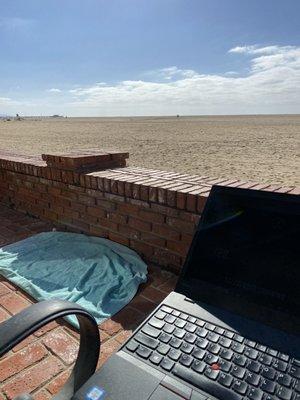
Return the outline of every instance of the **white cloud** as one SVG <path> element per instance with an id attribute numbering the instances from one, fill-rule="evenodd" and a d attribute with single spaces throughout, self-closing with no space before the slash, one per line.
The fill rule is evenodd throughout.
<path id="1" fill-rule="evenodd" d="M 165 114 L 185 113 L 190 114 L 247 113 L 300 112 L 300 47 L 292 46 L 274 46 L 263 47 L 255 46 L 238 46 L 228 51 L 242 56 L 246 54 L 250 56 L 249 74 L 241 76 L 234 71 L 220 75 L 202 74 L 192 70 L 183 69 L 173 66 L 149 72 L 157 80 L 129 80 L 102 87 L 97 84 L 89 87 L 70 90 L 74 100 L 68 105 L 83 114 L 87 112 L 97 115 L 104 113 L 112 115 Z"/>
<path id="2" fill-rule="evenodd" d="M 51 93 L 61 93 L 62 91 L 60 89 L 56 88 L 53 88 L 46 90 Z"/>

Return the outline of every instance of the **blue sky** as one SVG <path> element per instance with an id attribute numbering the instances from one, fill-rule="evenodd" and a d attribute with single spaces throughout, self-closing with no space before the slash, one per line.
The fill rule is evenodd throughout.
<path id="1" fill-rule="evenodd" d="M 20 113 L 26 115 L 43 115 L 56 113 L 80 116 L 203 114 L 290 113 L 300 113 L 300 0 L 89 0 L 2 0 L 0 18 L 0 114 Z"/>

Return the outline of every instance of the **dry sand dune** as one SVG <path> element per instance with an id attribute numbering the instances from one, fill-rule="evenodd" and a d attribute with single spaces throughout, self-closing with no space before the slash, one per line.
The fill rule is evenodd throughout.
<path id="1" fill-rule="evenodd" d="M 130 165 L 216 177 L 224 177 L 291 185 L 300 185 L 299 158 L 296 157 L 299 152 L 300 124 L 300 115 L 279 115 L 275 116 L 230 116 L 174 117 L 108 118 L 76 118 L 60 119 L 50 118 L 38 120 L 28 119 L 20 121 L 0 122 L 0 149 L 12 150 L 25 154 L 40 154 L 44 152 L 59 151 L 63 152 L 76 149 L 98 148 L 128 150 L 130 154 Z"/>

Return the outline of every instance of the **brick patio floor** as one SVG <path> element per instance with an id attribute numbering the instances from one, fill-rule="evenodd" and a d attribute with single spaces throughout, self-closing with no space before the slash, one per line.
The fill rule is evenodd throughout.
<path id="1" fill-rule="evenodd" d="M 6 355 L 0 359 L 0 400 L 10 399 L 23 392 L 28 392 L 34 395 L 35 399 L 42 400 L 51 398 L 60 388 L 69 375 L 77 355 L 79 334 L 62 320 L 47 325 L 19 344 Z M 106 321 L 99 326 L 102 345 L 98 368 L 117 350 L 139 324 L 174 287 L 176 282 L 176 276 L 155 266 L 149 265 L 148 282 L 140 287 L 139 292 L 129 304 L 112 318 Z M 0 207 L 0 246 L 15 242 L 40 232 L 52 230 L 52 225 L 14 211 L 4 207 Z M 0 323 L 34 302 L 32 298 L 0 276 Z"/>

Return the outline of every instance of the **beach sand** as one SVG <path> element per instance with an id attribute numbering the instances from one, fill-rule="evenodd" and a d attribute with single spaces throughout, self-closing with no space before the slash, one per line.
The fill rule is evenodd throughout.
<path id="1" fill-rule="evenodd" d="M 284 185 L 300 185 L 299 157 L 300 121 L 300 115 L 270 115 L 268 116 L 217 116 L 183 117 L 97 118 L 61 118 L 25 119 L 21 121 L 0 122 L 0 149 L 10 150 L 22 154 L 37 154 L 90 148 L 127 150 L 130 154 L 129 165 L 205 176 L 233 178 Z"/>

